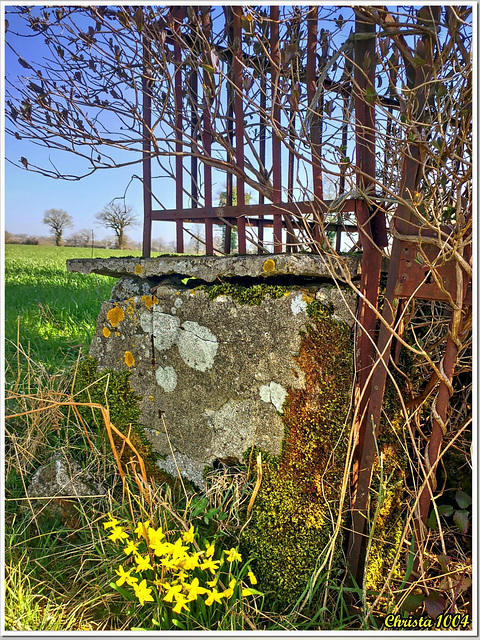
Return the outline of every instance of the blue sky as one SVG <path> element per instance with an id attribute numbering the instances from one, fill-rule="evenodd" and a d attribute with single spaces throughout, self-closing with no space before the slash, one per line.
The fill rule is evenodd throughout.
<path id="1" fill-rule="evenodd" d="M 50 235 L 50 230 L 42 221 L 45 210 L 52 208 L 63 209 L 73 218 L 74 227 L 66 230 L 66 236 L 81 229 L 93 229 L 96 237 L 101 238 L 113 233 L 98 225 L 94 215 L 115 198 L 125 196 L 125 203 L 132 205 L 138 217 L 139 225 L 128 229 L 128 236 L 137 241 L 141 241 L 143 229 L 143 198 L 141 182 L 133 176 L 141 176 L 141 163 L 126 167 L 98 171 L 91 175 L 76 181 L 67 181 L 49 178 L 16 166 L 6 160 L 4 166 L 5 183 L 4 206 L 4 228 L 12 234 L 25 233 L 32 235 Z M 22 156 L 28 158 L 30 164 L 44 165 L 49 157 L 56 166 L 72 173 L 82 173 L 85 168 L 73 154 L 45 149 L 25 140 L 19 141 L 5 134 L 5 157 L 18 163 Z M 21 44 L 21 51 L 25 59 L 37 59 L 47 50 L 39 37 L 29 40 L 24 38 Z M 28 71 L 20 66 L 16 55 L 5 46 L 5 76 L 28 75 Z M 155 222 L 153 226 L 153 239 L 163 236 L 168 242 L 174 238 L 174 224 Z M 167 206 L 174 206 L 169 193 L 162 193 L 162 199 Z M 15 22 L 9 14 L 10 27 Z M 133 160 L 131 153 L 127 160 Z"/>

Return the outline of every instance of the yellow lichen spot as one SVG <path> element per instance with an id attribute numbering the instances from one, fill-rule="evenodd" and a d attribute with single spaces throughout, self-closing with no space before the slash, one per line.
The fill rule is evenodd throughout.
<path id="1" fill-rule="evenodd" d="M 287 297 L 291 295 L 291 293 L 292 292 L 288 291 L 284 293 L 284 297 Z"/>
<path id="2" fill-rule="evenodd" d="M 309 304 L 310 303 L 312 302 L 314 298 L 309 295 L 305 294 L 302 295 L 302 300 Z"/>
<path id="3" fill-rule="evenodd" d="M 109 310 L 107 314 L 107 319 L 109 323 L 110 323 L 112 327 L 116 327 L 120 322 L 122 322 L 125 316 L 122 308 L 116 306 Z"/>
<path id="4" fill-rule="evenodd" d="M 149 398 L 152 402 L 155 401 L 155 397 L 151 395 L 150 394 Z"/>
<path id="5" fill-rule="evenodd" d="M 267 259 L 263 264 L 263 271 L 268 273 L 269 272 L 275 271 L 276 265 L 275 261 L 272 259 Z"/>
<path id="6" fill-rule="evenodd" d="M 134 356 L 133 355 L 130 351 L 126 351 L 124 355 L 125 360 L 125 364 L 129 367 L 130 367 L 134 366 L 135 362 Z"/>
<path id="7" fill-rule="evenodd" d="M 154 300 L 151 295 L 144 295 L 140 297 L 142 302 L 145 306 L 148 309 L 152 308 L 153 304 L 155 304 Z"/>
<path id="8" fill-rule="evenodd" d="M 159 303 L 159 300 L 158 299 L 154 294 L 153 299 L 153 304 L 155 304 L 155 305 Z"/>
<path id="9" fill-rule="evenodd" d="M 116 331 L 115 334 L 117 337 L 120 337 L 121 333 L 120 335 L 120 332 Z"/>
<path id="10" fill-rule="evenodd" d="M 131 318 L 132 318 L 134 313 L 134 309 L 132 305 L 130 303 L 129 305 L 126 309 L 127 312 L 130 317 Z"/>
<path id="11" fill-rule="evenodd" d="M 103 334 L 105 338 L 108 338 L 111 334 L 111 333 L 108 327 L 104 327 L 103 330 Z"/>
<path id="12" fill-rule="evenodd" d="M 139 264 L 135 266 L 134 272 L 136 275 L 140 275 L 143 271 L 143 268 L 141 264 Z"/>

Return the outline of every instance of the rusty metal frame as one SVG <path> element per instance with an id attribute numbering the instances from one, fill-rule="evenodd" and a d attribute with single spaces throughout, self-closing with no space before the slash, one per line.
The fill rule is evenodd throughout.
<path id="1" fill-rule="evenodd" d="M 262 74 L 259 132 L 259 161 L 265 166 L 267 129 L 271 127 L 272 180 L 273 186 L 272 203 L 267 204 L 262 193 L 256 205 L 245 205 L 245 183 L 241 176 L 244 169 L 243 69 L 249 58 L 242 51 L 241 7 L 231 7 L 232 22 L 227 28 L 229 62 L 227 120 L 228 136 L 236 157 L 237 205 L 233 206 L 233 174 L 227 173 L 226 206 L 212 207 L 212 166 L 209 162 L 212 145 L 212 123 L 208 100 L 204 99 L 200 122 L 206 156 L 203 161 L 205 206 L 199 206 L 194 191 L 190 208 L 184 208 L 184 180 L 182 96 L 183 81 L 182 54 L 178 39 L 180 20 L 187 16 L 184 9 L 171 9 L 178 14 L 168 39 L 175 60 L 174 93 L 176 109 L 175 126 L 176 208 L 172 210 L 152 209 L 151 159 L 151 98 L 149 82 L 149 42 L 143 41 L 143 158 L 144 216 L 143 256 L 150 256 L 152 221 L 172 221 L 176 224 L 177 252 L 184 252 L 184 223 L 200 222 L 205 225 L 206 254 L 213 255 L 213 224 L 225 224 L 225 254 L 231 251 L 231 228 L 237 225 L 239 254 L 246 253 L 246 228 L 253 225 L 258 231 L 258 253 L 264 252 L 264 228 L 273 227 L 273 250 L 277 253 L 284 250 L 283 234 L 286 230 L 287 250 L 295 250 L 294 228 L 300 221 L 313 220 L 310 230 L 319 247 L 326 231 L 336 231 L 336 251 L 340 252 L 342 232 L 358 232 L 362 253 L 360 291 L 355 348 L 357 378 L 355 391 L 354 458 L 352 477 L 351 533 L 348 543 L 348 564 L 351 575 L 358 585 L 362 582 L 367 535 L 366 528 L 372 472 L 376 454 L 376 442 L 395 331 L 399 305 L 405 300 L 415 298 L 455 303 L 459 276 L 456 262 L 439 249 L 452 231 L 446 226 L 435 233 L 422 232 L 412 219 L 412 209 L 400 202 L 394 217 L 394 235 L 382 312 L 378 300 L 383 250 L 388 244 L 385 213 L 382 207 L 369 207 L 364 199 L 346 199 L 339 210 L 337 224 L 324 224 L 324 214 L 331 210 L 332 202 L 323 200 L 322 173 L 322 118 L 320 114 L 323 91 L 317 105 L 312 104 L 317 92 L 318 6 L 310 7 L 307 22 L 307 55 L 305 81 L 310 112 L 311 159 L 314 201 L 294 202 L 292 195 L 293 155 L 289 153 L 287 202 L 282 202 L 282 155 L 281 151 L 279 87 L 281 64 L 279 33 L 279 6 L 271 6 L 268 37 L 271 49 L 270 81 L 271 123 L 267 124 L 267 82 Z M 367 19 L 360 9 L 356 9 L 355 32 L 361 36 L 355 40 L 353 61 L 357 187 L 361 193 L 370 188 L 370 202 L 381 202 L 375 195 L 375 104 L 366 98 L 375 86 L 375 25 Z M 450 337 L 442 363 L 445 376 L 440 382 L 428 456 L 430 467 L 435 470 L 443 436 L 443 425 L 450 395 L 458 347 Z M 405 203 L 417 186 L 421 164 L 419 148 L 413 141 L 404 160 L 400 195 Z M 420 521 L 426 521 L 433 485 L 428 482 L 419 499 Z M 463 274 L 464 305 L 472 304 L 471 281 Z M 210 39 L 211 25 L 209 12 L 202 11 L 201 18 L 204 34 Z M 345 212 L 355 213 L 356 224 L 344 224 L 340 216 Z M 198 177 L 197 158 L 191 158 L 192 182 Z M 387 106 L 389 113 L 398 106 L 391 99 L 377 98 Z M 202 74 L 203 85 L 208 88 L 211 82 L 210 71 L 204 70 Z M 190 91 L 196 96 L 198 79 L 196 74 L 190 80 Z M 345 187 L 345 168 L 340 168 L 340 186 Z M 348 138 L 348 122 L 342 127 L 342 141 Z M 196 134 L 198 122 L 192 120 L 192 133 Z M 417 543 L 421 536 L 421 527 L 417 527 Z M 324 84 L 324 89 L 340 90 Z M 420 74 L 417 85 L 423 85 Z"/>

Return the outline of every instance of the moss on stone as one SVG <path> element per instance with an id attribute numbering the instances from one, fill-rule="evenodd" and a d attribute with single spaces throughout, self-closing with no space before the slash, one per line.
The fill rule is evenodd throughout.
<path id="1" fill-rule="evenodd" d="M 299 597 L 315 567 L 315 563 L 326 547 L 332 533 L 332 518 L 338 513 L 340 491 L 347 447 L 348 429 L 347 421 L 353 377 L 352 346 L 349 336 L 349 328 L 333 320 L 323 305 L 315 305 L 316 315 L 303 333 L 297 363 L 306 376 L 304 389 L 290 389 L 284 405 L 283 419 L 287 430 L 283 450 L 280 458 L 264 460 L 262 485 L 256 499 L 251 519 L 243 534 L 242 545 L 246 553 L 253 557 L 254 572 L 258 575 L 260 588 L 267 593 L 268 606 L 280 609 L 285 608 Z M 337 549 L 337 558 L 340 563 L 341 549 Z"/>
<path id="2" fill-rule="evenodd" d="M 297 363 L 306 376 L 303 389 L 290 389 L 284 405 L 283 418 L 286 434 L 281 455 L 277 458 L 264 456 L 262 484 L 256 499 L 250 521 L 243 533 L 242 544 L 245 554 L 253 557 L 254 570 L 259 579 L 259 588 L 267 594 L 267 606 L 277 610 L 284 610 L 300 596 L 330 540 L 340 507 L 339 501 L 346 460 L 349 433 L 351 426 L 349 413 L 353 381 L 353 349 L 350 327 L 333 319 L 329 308 L 315 300 L 306 307 L 310 322 L 303 332 Z M 378 588 L 390 569 L 397 550 L 403 528 L 402 505 L 406 459 L 398 442 L 402 424 L 398 401 L 389 384 L 386 403 L 389 418 L 383 426 L 377 444 L 382 456 L 383 477 L 388 479 L 376 523 L 373 542 L 370 549 L 367 588 Z M 370 507 L 372 517 L 376 510 L 380 486 L 380 470 L 377 461 L 373 476 Z M 338 539 L 332 571 L 344 575 L 345 567 L 342 542 Z M 348 530 L 349 522 L 346 513 L 342 523 Z"/>
<path id="3" fill-rule="evenodd" d="M 235 301 L 240 304 L 253 305 L 259 305 L 268 297 L 275 299 L 279 299 L 290 293 L 293 287 L 264 284 L 257 284 L 250 286 L 246 286 L 230 283 L 223 283 L 211 285 L 202 285 L 193 289 L 204 291 L 208 296 L 212 300 L 222 295 L 229 296 Z"/>
<path id="4" fill-rule="evenodd" d="M 141 398 L 134 393 L 129 382 L 130 371 L 118 371 L 110 369 L 98 370 L 96 358 L 88 357 L 78 363 L 74 375 L 73 395 L 76 402 L 87 403 L 97 403 L 108 407 L 111 421 L 116 428 L 129 437 L 133 445 L 143 459 L 146 467 L 147 476 L 152 477 L 161 482 L 167 480 L 166 476 L 155 464 L 158 457 L 152 450 L 151 444 L 143 431 L 143 427 L 139 422 L 141 413 L 139 405 Z M 107 438 L 98 410 L 88 407 L 79 407 L 79 411 L 88 426 L 96 424 L 101 426 L 106 442 Z M 123 451 L 123 462 L 127 463 L 133 454 L 128 446 L 123 446 L 123 440 L 117 436 L 114 436 L 118 452 Z"/>

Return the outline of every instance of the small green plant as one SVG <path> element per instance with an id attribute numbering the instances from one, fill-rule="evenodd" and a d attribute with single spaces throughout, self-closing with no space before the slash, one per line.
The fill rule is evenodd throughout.
<path id="1" fill-rule="evenodd" d="M 149 520 L 133 525 L 129 522 L 118 520 L 110 514 L 104 526 L 108 539 L 122 549 L 125 559 L 115 570 L 117 579 L 109 584 L 135 607 L 146 608 L 146 613 L 141 612 L 140 617 L 149 628 L 172 629 L 234 629 L 243 625 L 244 610 L 253 610 L 255 600 L 262 599 L 263 595 L 253 588 L 257 581 L 248 564 L 242 562 L 242 556 L 234 546 L 225 551 L 213 542 L 198 538 L 193 525 L 182 534 L 152 525 Z M 244 601 L 246 597 L 253 598 L 253 604 Z"/>
<path id="2" fill-rule="evenodd" d="M 453 516 L 453 522 L 463 535 L 467 534 L 469 527 L 470 512 L 468 510 L 472 503 L 472 499 L 469 495 L 459 489 L 455 495 L 455 501 L 458 506 L 457 510 L 450 504 L 442 504 L 433 509 L 432 510 L 427 521 L 427 526 L 431 529 L 437 529 L 437 517 L 442 516 L 446 518 Z"/>

